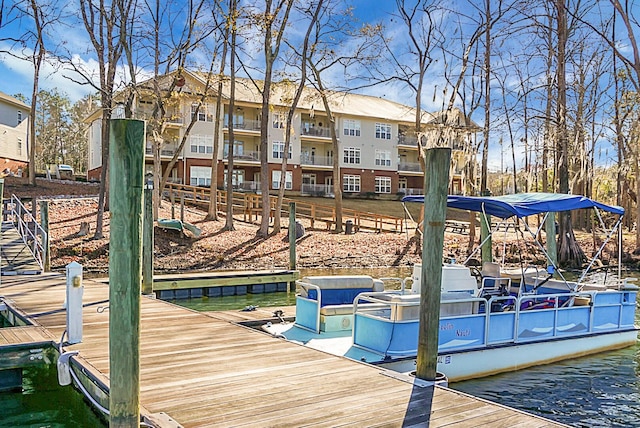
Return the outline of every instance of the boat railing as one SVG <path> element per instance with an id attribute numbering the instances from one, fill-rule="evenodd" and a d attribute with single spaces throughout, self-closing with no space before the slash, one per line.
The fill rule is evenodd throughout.
<path id="1" fill-rule="evenodd" d="M 461 297 L 441 301 L 439 342 L 441 351 L 473 349 L 508 343 L 520 343 L 562 337 L 580 336 L 612 331 L 634 329 L 634 318 L 637 289 L 624 291 L 588 291 L 516 296 L 493 296 L 489 299 L 474 297 L 463 298 L 464 293 L 452 293 Z M 365 331 L 387 332 L 389 343 L 397 343 L 392 336 L 399 333 L 401 326 L 414 325 L 417 333 L 420 315 L 420 294 L 406 295 L 384 293 L 361 293 L 354 303 L 354 344 L 371 351 L 393 355 L 407 355 L 414 347 L 415 343 L 409 343 L 406 349 L 385 345 L 378 349 L 373 341 L 369 341 L 356 331 L 362 324 Z M 372 302 L 386 305 L 385 309 L 368 310 L 362 303 Z"/>

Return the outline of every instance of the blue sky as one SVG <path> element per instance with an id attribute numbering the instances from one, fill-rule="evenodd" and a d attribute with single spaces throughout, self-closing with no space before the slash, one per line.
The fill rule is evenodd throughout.
<path id="1" fill-rule="evenodd" d="M 403 44 L 406 40 L 406 30 L 396 17 L 392 16 L 395 10 L 395 1 L 387 0 L 372 2 L 368 0 L 356 0 L 351 2 L 354 7 L 354 14 L 362 22 L 371 22 L 378 21 L 384 23 L 386 34 L 393 38 L 398 50 L 405 49 Z M 56 46 L 69 52 L 77 63 L 89 70 L 96 70 L 97 63 L 91 53 L 87 37 L 82 24 L 52 26 L 48 40 L 49 46 Z M 13 95 L 20 93 L 30 96 L 32 90 L 33 72 L 30 62 L 14 58 L 5 53 L 0 53 L 0 91 Z M 460 51 L 456 58 L 441 59 L 430 68 L 423 93 L 423 107 L 427 110 L 434 111 L 441 108 L 445 99 L 449 98 L 450 88 L 445 94 L 445 88 L 452 86 L 444 78 L 444 70 L 448 69 L 454 78 L 456 74 Z M 40 88 L 50 90 L 55 89 L 68 95 L 73 101 L 95 91 L 91 86 L 74 83 L 66 77 L 73 74 L 69 71 L 65 71 L 59 62 L 52 59 L 44 65 L 40 78 Z M 495 169 L 500 167 L 500 152 L 497 142 L 502 137 L 505 142 L 503 154 L 506 164 L 510 165 L 511 154 L 506 136 L 506 125 L 499 111 L 494 116 L 491 141 L 490 164 Z M 414 93 L 396 82 L 395 84 L 366 88 L 360 92 L 411 105 L 414 105 Z M 523 62 L 517 57 L 535 49 L 531 34 L 522 37 L 503 37 L 500 41 L 502 50 L 516 55 L 516 61 Z M 13 49 L 4 39 L 25 32 L 24 23 L 15 22 L 0 28 L 0 52 Z M 473 28 L 472 18 L 477 14 L 470 5 L 481 0 L 470 0 L 469 3 L 458 1 L 444 4 L 451 8 L 465 6 L 460 14 L 470 14 L 466 19 L 471 23 L 468 27 Z M 468 31 L 464 28 L 459 29 L 452 20 L 450 25 L 444 30 L 449 32 L 446 36 L 454 40 L 458 37 L 458 33 Z M 517 91 L 515 74 L 506 72 L 506 89 Z M 479 106 L 472 117 L 480 125 L 484 120 L 481 106 Z M 492 82 L 493 96 L 498 97 L 500 86 L 496 80 Z M 602 153 L 608 153 L 609 157 L 603 157 L 600 163 L 610 162 L 610 155 L 613 151 L 603 147 Z M 468 70 L 467 76 L 475 75 L 475 85 L 481 84 L 477 77 L 479 71 Z M 517 147 L 518 165 L 522 165 L 523 151 L 521 147 Z M 380 53 L 380 63 L 388 62 L 388 54 Z M 512 122 L 515 133 L 522 133 L 518 128 L 517 117 Z M 448 19 L 447 14 L 452 15 L 451 11 L 441 11 L 441 18 Z M 466 103 L 470 105 L 472 96 L 463 94 Z M 336 79 L 340 79 L 340 72 L 336 71 L 334 75 Z M 515 139 L 520 142 L 521 134 L 517 134 Z M 338 46 L 349 44 L 343 40 Z M 77 7 L 70 3 L 65 7 Z M 259 65 L 260 61 L 257 57 L 255 63 Z M 294 32 L 303 30 L 295 28 Z M 509 101 L 515 99 L 510 95 Z M 508 67 L 516 67 L 513 63 Z M 532 80 L 532 85 L 538 84 Z"/>

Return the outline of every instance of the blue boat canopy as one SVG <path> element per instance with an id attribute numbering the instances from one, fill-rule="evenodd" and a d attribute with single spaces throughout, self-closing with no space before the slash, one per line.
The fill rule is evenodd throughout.
<path id="1" fill-rule="evenodd" d="M 624 215 L 624 209 L 617 206 L 611 206 L 594 201 L 584 196 L 548 193 L 524 193 L 510 195 L 487 197 L 480 197 L 449 195 L 447 201 L 447 207 L 478 212 L 485 212 L 490 215 L 504 219 L 514 216 L 520 218 L 542 213 L 568 211 L 595 207 L 607 212 L 619 215 Z M 424 196 L 406 196 L 401 201 L 406 202 L 417 202 L 424 203 Z"/>

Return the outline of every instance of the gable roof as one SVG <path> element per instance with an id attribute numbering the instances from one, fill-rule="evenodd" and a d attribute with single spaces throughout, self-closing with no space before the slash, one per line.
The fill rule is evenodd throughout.
<path id="1" fill-rule="evenodd" d="M 22 108 L 26 110 L 30 111 L 31 107 L 25 103 L 14 97 L 2 92 L 0 92 L 0 100 L 5 102 L 6 103 L 11 104 L 16 107 Z"/>

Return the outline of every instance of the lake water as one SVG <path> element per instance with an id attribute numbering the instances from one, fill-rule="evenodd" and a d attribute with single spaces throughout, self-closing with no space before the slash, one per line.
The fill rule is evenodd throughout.
<path id="1" fill-rule="evenodd" d="M 595 355 L 474 380 L 449 384 L 453 389 L 576 427 L 640 427 L 640 344 L 624 349 Z M 198 310 L 228 310 L 241 309 L 250 305 L 261 307 L 295 305 L 295 293 L 269 293 L 241 296 L 228 296 L 220 298 L 184 300 L 175 302 Z M 367 270 L 374 277 L 390 276 L 407 277 L 412 272 L 408 267 L 393 270 L 381 269 L 375 271 Z M 355 274 L 354 269 L 325 271 L 307 270 L 302 275 Z M 636 324 L 640 326 L 640 319 L 636 313 Z"/>
<path id="2" fill-rule="evenodd" d="M 91 406 L 77 390 L 71 386 L 59 386 L 57 376 L 56 364 L 44 364 L 37 367 L 24 368 L 23 373 L 23 392 L 0 392 L 0 428 L 38 428 L 43 427 L 52 428 L 75 427 L 108 427 L 107 423 L 92 410 Z"/>

